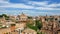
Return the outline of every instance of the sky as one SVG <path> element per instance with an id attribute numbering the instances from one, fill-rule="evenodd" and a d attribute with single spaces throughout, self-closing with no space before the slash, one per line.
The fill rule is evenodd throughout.
<path id="1" fill-rule="evenodd" d="M 23 12 L 25 14 L 32 16 L 43 15 L 47 15 L 45 14 L 50 15 L 60 15 L 60 0 L 0 0 L 0 14 L 4 14 L 13 15 L 18 15 L 22 13 Z"/>

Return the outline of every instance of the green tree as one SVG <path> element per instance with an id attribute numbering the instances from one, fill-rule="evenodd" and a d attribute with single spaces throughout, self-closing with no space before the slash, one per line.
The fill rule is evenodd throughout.
<path id="1" fill-rule="evenodd" d="M 42 24 L 40 20 L 36 20 L 36 24 L 35 25 L 38 29 L 39 31 L 42 27 Z"/>
<path id="2" fill-rule="evenodd" d="M 32 29 L 36 31 L 37 33 L 38 34 L 43 34 L 38 31 L 42 28 L 42 24 L 41 21 L 37 20 L 35 22 L 35 26 L 29 23 L 27 23 L 27 27 Z"/>
<path id="3" fill-rule="evenodd" d="M 2 14 L 2 16 L 7 17 L 7 15 L 6 14 Z"/>
<path id="4" fill-rule="evenodd" d="M 27 23 L 27 27 L 36 31 L 37 31 L 38 28 L 37 27 L 32 25 L 33 24 Z"/>
<path id="5" fill-rule="evenodd" d="M 8 18 L 10 17 L 5 14 L 1 14 L 3 15 L 0 15 L 0 19 L 1 18 L 4 16 L 6 20 L 10 19 Z"/>
<path id="6" fill-rule="evenodd" d="M 9 32 L 5 33 L 8 34 L 8 33 Z"/>
<path id="7" fill-rule="evenodd" d="M 32 17 L 30 16 L 28 16 L 28 19 L 32 19 Z"/>

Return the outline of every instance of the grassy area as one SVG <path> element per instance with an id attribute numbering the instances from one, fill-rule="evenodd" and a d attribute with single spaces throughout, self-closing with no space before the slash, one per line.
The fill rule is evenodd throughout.
<path id="1" fill-rule="evenodd" d="M 8 28 L 6 26 L 2 27 L 4 26 L 0 25 L 0 28 Z"/>
<path id="2" fill-rule="evenodd" d="M 27 27 L 36 31 L 37 31 L 38 28 L 37 27 L 32 25 L 28 23 L 27 26 Z"/>
<path id="3" fill-rule="evenodd" d="M 2 28 L 2 25 L 0 25 L 0 28 Z"/>
<path id="4" fill-rule="evenodd" d="M 42 27 L 42 23 L 38 20 L 35 21 L 35 27 L 33 23 L 33 25 L 29 23 L 27 23 L 27 27 L 36 31 L 37 33 L 38 34 L 44 34 L 39 31 L 39 29 L 40 31 Z"/>

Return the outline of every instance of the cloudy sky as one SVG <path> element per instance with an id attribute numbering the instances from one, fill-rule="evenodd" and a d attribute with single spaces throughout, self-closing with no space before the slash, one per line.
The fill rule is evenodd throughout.
<path id="1" fill-rule="evenodd" d="M 22 13 L 22 12 L 28 15 L 34 16 L 41 15 L 47 15 L 45 14 L 50 15 L 60 15 L 60 0 L 0 0 L 0 14 L 4 14 L 13 15 L 17 15 Z"/>

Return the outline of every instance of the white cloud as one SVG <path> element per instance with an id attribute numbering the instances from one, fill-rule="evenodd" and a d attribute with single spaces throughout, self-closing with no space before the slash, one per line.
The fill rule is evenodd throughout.
<path id="1" fill-rule="evenodd" d="M 60 10 L 59 8 L 54 8 L 42 7 L 36 7 L 36 9 L 43 10 Z"/>
<path id="2" fill-rule="evenodd" d="M 37 5 L 38 6 L 49 7 L 56 7 L 60 6 L 60 3 L 55 3 L 49 4 L 48 5 L 49 1 L 37 2 L 32 1 L 27 4 L 30 4 L 34 6 Z"/>
<path id="3" fill-rule="evenodd" d="M 9 0 L 0 0 L 0 3 L 8 3 Z"/>
<path id="4" fill-rule="evenodd" d="M 2 5 L 0 7 L 10 8 L 8 7 L 15 8 L 20 8 L 31 9 L 44 10 L 60 10 L 60 8 L 53 8 L 56 7 L 60 6 L 60 2 L 59 4 L 49 4 L 48 6 L 48 1 L 40 2 L 29 1 L 28 4 L 32 4 L 30 5 L 26 5 L 23 3 L 16 4 L 10 3 L 9 2 L 4 0 L 0 0 L 0 2 Z M 37 7 L 38 5 L 40 7 Z M 36 4 L 37 6 L 35 6 Z M 41 6 L 42 6 L 42 7 L 41 8 Z"/>
<path id="5" fill-rule="evenodd" d="M 29 2 L 28 3 L 28 4 L 37 5 L 43 5 L 44 6 L 48 4 L 48 2 L 47 1 L 41 2 L 37 2 L 31 1 Z"/>
<path id="6" fill-rule="evenodd" d="M 29 6 L 22 3 L 17 4 L 9 3 L 8 1 L 2 0 L 0 2 L 0 5 L 1 3 L 0 7 L 5 7 L 5 8 L 9 7 L 14 8 L 21 8 L 32 9 L 33 7 L 34 6 Z"/>
<path id="7" fill-rule="evenodd" d="M 49 1 L 37 2 L 31 2 L 33 1 L 29 2 L 29 4 L 33 5 L 33 7 L 34 5 L 36 9 L 43 10 L 60 10 L 60 8 L 56 8 L 59 7 L 60 7 L 60 3 L 56 4 L 58 3 L 48 4 Z M 37 7 L 35 6 L 39 6 L 40 7 Z"/>
<path id="8" fill-rule="evenodd" d="M 56 7 L 60 6 L 60 3 L 56 4 L 52 4 L 46 6 L 48 7 Z"/>
<path id="9" fill-rule="evenodd" d="M 30 6 L 22 4 L 8 4 L 10 5 L 0 6 L 1 7 L 8 7 L 17 8 L 21 8 L 32 9 L 33 7 L 34 6 Z"/>
<path id="10" fill-rule="evenodd" d="M 20 3 L 20 4 L 13 4 L 13 3 L 10 3 L 8 1 L 5 1 L 5 0 L 0 0 L 0 3 L 2 3 L 0 4 L 1 5 L 0 7 L 1 7 L 0 10 L 1 13 L 0 14 L 2 14 L 2 13 L 11 14 L 11 15 L 13 14 L 16 15 L 16 14 L 20 14 L 22 12 L 26 13 L 26 14 L 32 15 L 33 14 L 33 15 L 39 15 L 42 14 L 43 15 L 44 14 L 45 15 L 45 14 L 49 14 L 49 15 L 56 15 L 57 14 L 57 15 L 60 15 L 60 13 L 56 13 L 56 14 L 54 14 L 53 12 L 51 13 L 50 12 L 43 12 L 43 11 L 42 12 L 35 12 L 35 10 L 60 10 L 60 8 L 53 8 L 53 7 L 57 7 L 60 6 L 60 3 L 59 4 L 50 4 L 48 5 L 48 2 L 47 1 L 44 1 L 44 2 L 33 2 L 33 1 L 29 1 L 28 4 L 31 4 L 31 5 L 26 5 L 24 3 Z M 11 7 L 11 8 L 24 8 L 27 9 L 27 10 L 5 10 L 4 8 L 8 8 Z M 35 9 L 35 10 L 28 10 L 28 9 Z M 39 7 L 36 6 L 34 5 L 39 5 Z M 9 12 L 7 13 L 7 11 Z M 41 7 L 41 6 L 43 6 Z M 2 5 L 1 4 L 2 4 Z M 17 12 L 18 11 L 18 12 Z M 20 13 L 19 12 L 20 12 Z"/>

